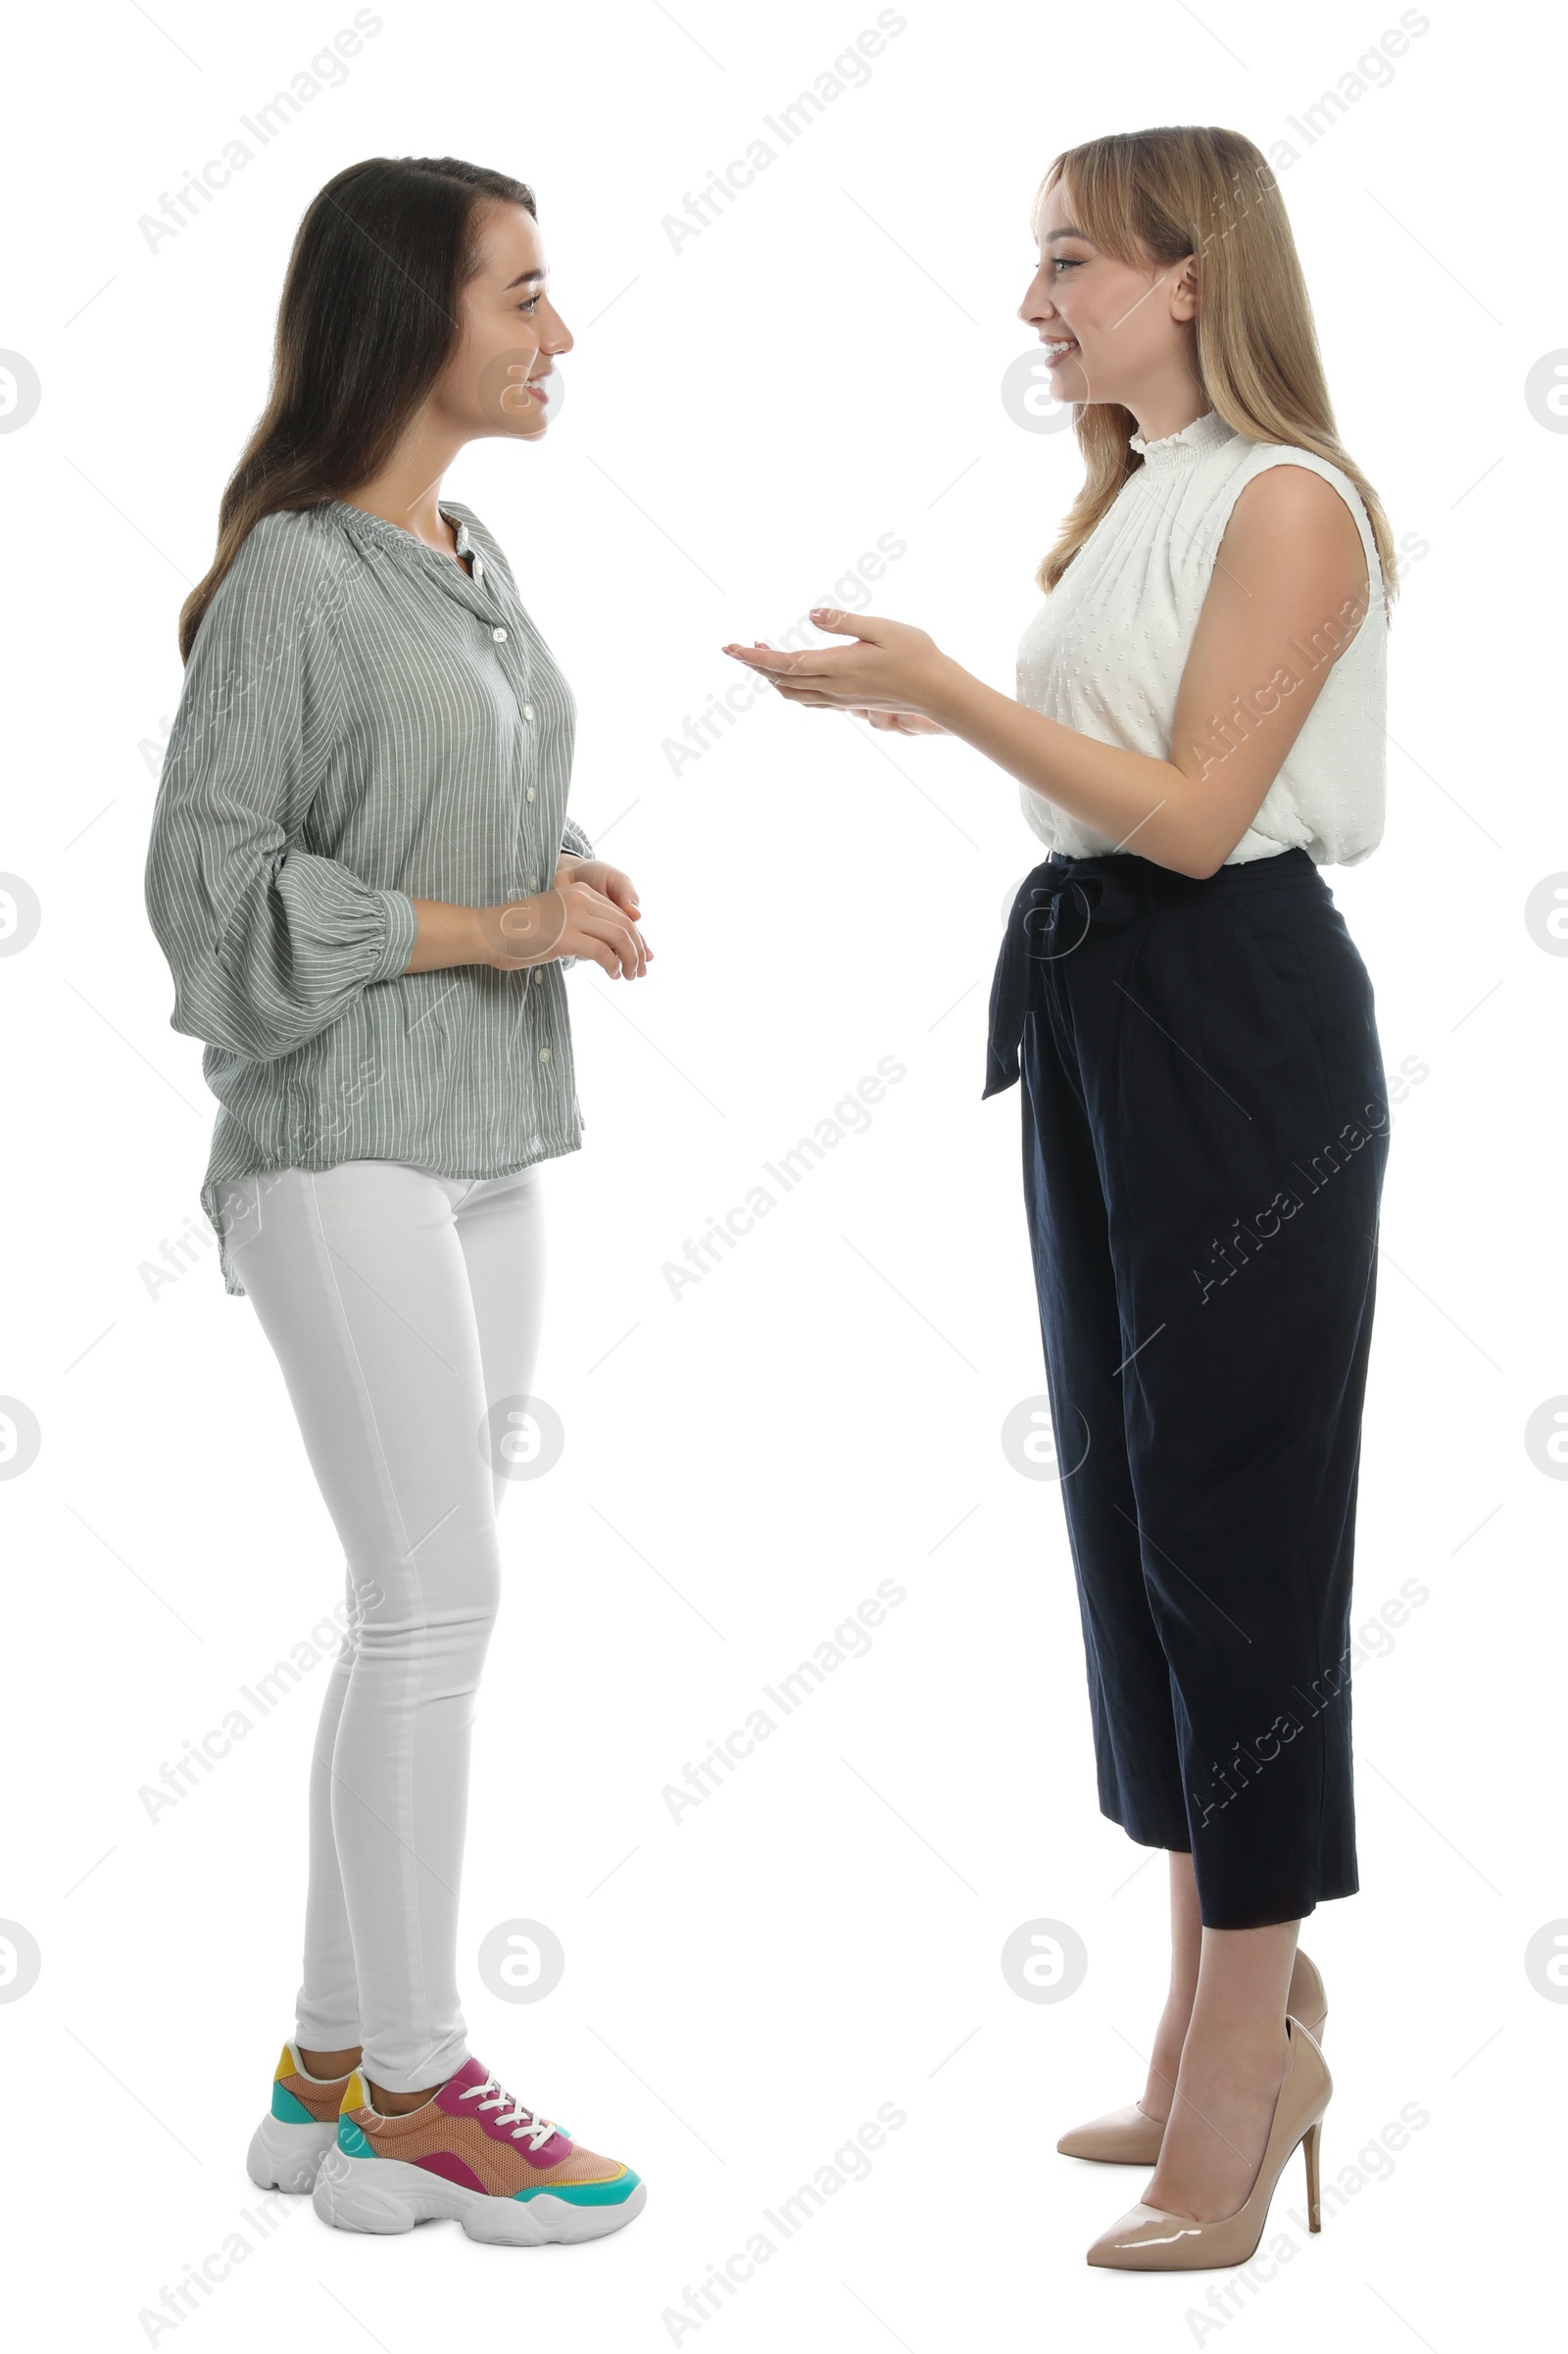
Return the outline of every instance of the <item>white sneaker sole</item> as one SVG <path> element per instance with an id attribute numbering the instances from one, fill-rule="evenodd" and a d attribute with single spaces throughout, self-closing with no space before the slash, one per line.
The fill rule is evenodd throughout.
<path id="1" fill-rule="evenodd" d="M 247 2157 L 247 2172 L 252 2182 L 264 2188 L 276 2188 L 289 2193 L 304 2193 L 313 2190 L 322 2157 L 333 2147 L 336 2137 L 335 2121 L 319 2125 L 281 2121 L 268 2114 L 256 2131 Z"/>
<path id="2" fill-rule="evenodd" d="M 523 2201 L 470 2190 L 414 2164 L 387 2159 L 356 2159 L 335 2148 L 320 2162 L 312 2198 L 318 2216 L 336 2228 L 381 2234 L 404 2232 L 428 2220 L 456 2219 L 469 2238 L 490 2243 L 525 2246 L 585 2241 L 616 2231 L 638 2215 L 646 2201 L 646 2183 L 639 2182 L 623 2202 L 611 2206 L 579 2206 L 542 2191 Z"/>

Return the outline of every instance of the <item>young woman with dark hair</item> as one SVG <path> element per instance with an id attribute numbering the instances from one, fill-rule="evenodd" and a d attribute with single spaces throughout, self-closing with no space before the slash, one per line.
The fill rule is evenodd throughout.
<path id="1" fill-rule="evenodd" d="M 1246 2262 L 1258 2244 L 1278 2172 L 1301 2144 L 1316 2231 L 1318 2136 L 1332 2085 L 1317 2042 L 1327 2002 L 1297 1933 L 1318 1901 L 1356 1890 L 1348 1663 L 1353 1528 L 1388 1116 L 1370 979 L 1318 868 L 1366 858 L 1383 833 L 1386 614 L 1396 581 L 1392 539 L 1376 496 L 1340 444 L 1279 186 L 1257 147 L 1232 131 L 1178 127 L 1098 139 L 1056 158 L 1036 200 L 1037 270 L 1019 314 L 1045 345 L 1052 390 L 1072 412 L 1087 479 L 1037 580 L 1049 594 L 1019 646 L 1015 699 L 991 691 L 909 625 L 827 610 L 812 618 L 858 643 L 797 654 L 730 647 L 790 700 L 909 734 L 953 732 L 1019 781 L 1025 817 L 1052 852 L 1017 894 L 993 987 L 986 1095 L 1024 1080 L 1024 1187 L 1061 1486 L 1082 1615 L 1102 1812 L 1169 1858 L 1172 1970 L 1141 2101 L 1061 2137 L 1067 2155 L 1154 2167 L 1144 2201 L 1094 2242 L 1089 2262 L 1121 2269 L 1190 2269 Z"/>
<path id="2" fill-rule="evenodd" d="M 553 361 L 573 342 L 550 297 L 533 195 L 521 181 L 446 158 L 368 161 L 336 175 L 304 216 L 281 295 L 270 401 L 221 500 L 217 559 L 179 617 L 186 675 L 161 780 L 147 863 L 147 909 L 175 980 L 174 1028 L 205 1040 L 204 1072 L 220 1105 L 203 1196 L 229 1293 L 249 1295 L 277 1360 L 347 1561 L 347 1631 L 325 1696 L 312 1768 L 303 1984 L 248 2167 L 259 2184 L 305 2191 L 329 2224 L 380 2233 L 454 2215 L 471 2237 L 515 2244 L 597 2236 L 631 2220 L 647 2195 L 639 2178 L 514 2098 L 468 2050 L 455 1971 L 473 1700 L 499 1597 L 496 1515 L 515 1464 L 537 1442 L 529 1393 L 539 1334 L 544 1254 L 539 1163 L 580 1145 L 564 969 L 580 956 L 629 980 L 648 969 L 636 890 L 566 815 L 575 711 L 569 688 L 521 602 L 502 550 L 472 511 L 441 495 L 445 469 L 470 440 L 544 436 Z"/>

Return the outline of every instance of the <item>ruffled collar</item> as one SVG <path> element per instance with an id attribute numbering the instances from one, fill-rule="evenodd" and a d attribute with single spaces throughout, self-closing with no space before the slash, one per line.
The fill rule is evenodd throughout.
<path id="1" fill-rule="evenodd" d="M 1145 469 L 1166 471 L 1190 467 L 1201 458 L 1235 437 L 1234 429 L 1211 409 L 1185 427 L 1169 435 L 1149 440 L 1135 433 L 1129 437 L 1129 448 L 1143 459 Z"/>

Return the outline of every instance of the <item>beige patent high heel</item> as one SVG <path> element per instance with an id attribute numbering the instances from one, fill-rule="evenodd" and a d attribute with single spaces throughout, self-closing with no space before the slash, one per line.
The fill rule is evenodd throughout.
<path id="1" fill-rule="evenodd" d="M 1151 2117 L 1136 2103 L 1070 2130 L 1055 2144 L 1059 2153 L 1090 2161 L 1153 2167 L 1159 2156 L 1165 2122 Z M 1328 2009 L 1322 1977 L 1308 1956 L 1298 1949 L 1295 1957 L 1286 2012 L 1303 2025 L 1320 2044 Z"/>
<path id="2" fill-rule="evenodd" d="M 1086 2255 L 1090 2266 L 1149 2271 L 1212 2269 L 1248 2263 L 1260 2243 L 1278 2178 L 1295 2149 L 1301 2145 L 1306 2173 L 1309 2232 L 1320 2231 L 1319 2150 L 1321 2120 L 1333 2091 L 1332 2080 L 1317 2043 L 1297 2019 L 1286 2018 L 1289 2056 L 1262 2159 L 1247 2199 L 1233 2215 L 1204 2222 L 1140 2203 L 1093 2242 Z"/>

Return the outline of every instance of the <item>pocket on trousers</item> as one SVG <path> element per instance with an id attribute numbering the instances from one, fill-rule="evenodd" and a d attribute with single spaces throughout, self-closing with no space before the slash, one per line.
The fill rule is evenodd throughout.
<path id="1" fill-rule="evenodd" d="M 1274 1004 L 1283 1011 L 1288 1009 L 1302 1024 L 1315 1047 L 1321 1047 L 1325 1030 L 1325 1004 L 1313 970 L 1313 953 L 1309 939 L 1304 947 L 1287 904 L 1303 895 L 1280 892 L 1257 894 L 1245 919 L 1248 938 Z M 1314 921 L 1335 910 L 1312 907 L 1308 910 Z"/>

